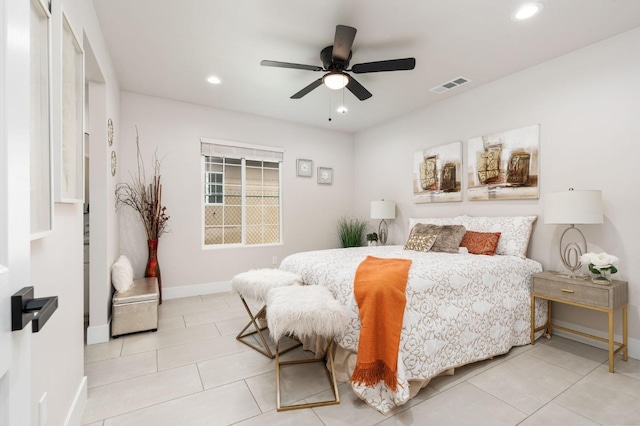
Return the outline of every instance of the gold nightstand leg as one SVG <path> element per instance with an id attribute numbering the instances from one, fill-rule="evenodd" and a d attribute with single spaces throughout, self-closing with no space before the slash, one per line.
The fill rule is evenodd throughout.
<path id="1" fill-rule="evenodd" d="M 552 327 L 551 323 L 552 313 L 552 304 L 550 300 L 547 300 L 547 338 L 550 339 L 552 335 Z"/>
<path id="2" fill-rule="evenodd" d="M 609 372 L 612 373 L 614 372 L 614 321 L 613 310 L 608 312 L 609 324 L 608 331 L 609 329 L 609 338 L 608 342 L 609 350 Z M 624 312 L 623 315 L 624 317 Z"/>
<path id="3" fill-rule="evenodd" d="M 627 312 L 627 305 L 624 305 L 622 309 L 622 317 L 623 325 L 622 323 L 623 331 L 623 343 L 624 347 L 623 352 L 623 360 L 626 361 L 628 360 L 628 336 L 627 319 L 628 321 Z"/>
<path id="4" fill-rule="evenodd" d="M 535 341 L 534 339 L 535 331 L 535 296 L 531 295 L 531 328 L 530 337 L 531 345 L 534 345 Z"/>

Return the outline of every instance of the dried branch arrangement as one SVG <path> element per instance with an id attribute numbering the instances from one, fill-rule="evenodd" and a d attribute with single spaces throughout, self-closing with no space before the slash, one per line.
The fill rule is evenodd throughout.
<path id="1" fill-rule="evenodd" d="M 141 155 L 138 131 L 136 126 L 137 171 L 137 175 L 130 174 L 133 183 L 118 183 L 115 190 L 116 200 L 116 210 L 123 206 L 129 206 L 138 213 L 145 228 L 148 240 L 157 240 L 166 232 L 168 232 L 167 223 L 170 217 L 165 214 L 166 207 L 162 206 L 162 188 L 160 171 L 161 163 L 157 156 L 157 151 L 153 157 L 153 172 L 152 182 L 147 185 L 144 162 Z"/>

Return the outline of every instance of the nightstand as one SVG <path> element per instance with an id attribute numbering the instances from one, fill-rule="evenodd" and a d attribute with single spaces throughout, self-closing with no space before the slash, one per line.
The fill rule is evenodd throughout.
<path id="1" fill-rule="evenodd" d="M 628 336 L 627 319 L 628 285 L 626 281 L 613 280 L 610 285 L 595 284 L 588 280 L 580 278 L 570 278 L 557 272 L 546 271 L 532 275 L 531 306 L 531 342 L 533 346 L 535 332 L 545 329 L 550 336 L 554 328 L 607 343 L 609 351 L 609 371 L 614 373 L 614 356 L 622 350 L 624 362 L 628 360 Z M 551 320 L 551 301 L 560 303 L 603 312 L 608 314 L 608 339 L 603 338 L 561 326 L 553 324 Z M 535 298 L 547 299 L 548 311 L 546 324 L 540 327 L 535 328 Z M 619 309 L 622 311 L 623 342 L 614 342 L 614 312 Z M 614 345 L 618 347 L 614 351 Z"/>

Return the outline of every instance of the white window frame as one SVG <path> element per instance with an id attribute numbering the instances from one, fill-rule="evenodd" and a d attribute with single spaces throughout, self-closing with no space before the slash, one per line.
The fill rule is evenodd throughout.
<path id="1" fill-rule="evenodd" d="M 204 185 L 204 194 L 203 194 L 205 198 L 204 202 L 205 206 L 218 205 L 224 205 L 224 194 L 225 196 L 224 185 L 225 180 L 224 175 L 224 171 L 220 172 L 210 172 L 206 171 L 206 156 L 202 156 L 205 160 L 204 174 L 205 178 Z M 221 182 L 218 183 L 216 180 L 210 181 L 205 177 L 208 175 L 217 176 L 221 176 L 222 178 Z M 217 197 L 221 197 L 221 202 L 210 202 L 206 201 L 211 196 Z M 222 192 L 210 192 L 209 189 L 210 186 L 216 187 L 219 186 L 222 188 Z"/>
<path id="2" fill-rule="evenodd" d="M 207 138 L 201 138 L 201 172 L 200 176 L 201 184 L 201 248 L 205 250 L 215 250 L 244 247 L 257 247 L 280 246 L 284 244 L 283 239 L 283 160 L 284 148 L 274 147 Z M 228 153 L 227 158 L 241 159 L 241 243 L 229 244 L 205 244 L 205 207 L 213 205 L 224 205 L 224 195 L 222 204 L 205 202 L 206 184 L 205 178 L 206 170 L 205 156 L 226 157 L 214 152 L 216 148 Z M 278 172 L 279 187 L 278 185 L 279 201 L 278 205 L 279 213 L 279 242 L 263 244 L 246 244 L 246 164 L 247 160 L 279 163 Z M 223 178 L 223 195 L 224 193 L 224 176 Z"/>

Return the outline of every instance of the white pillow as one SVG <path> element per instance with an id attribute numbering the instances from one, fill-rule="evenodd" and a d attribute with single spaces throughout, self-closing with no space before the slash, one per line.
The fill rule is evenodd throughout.
<path id="1" fill-rule="evenodd" d="M 526 258 L 528 246 L 533 224 L 537 220 L 537 216 L 488 217 L 475 217 L 463 215 L 455 218 L 455 224 L 463 225 L 468 231 L 485 232 L 499 232 L 501 233 L 495 253 L 497 255 L 511 255 Z"/>
<path id="2" fill-rule="evenodd" d="M 133 270 L 129 260 L 125 255 L 121 255 L 116 262 L 112 265 L 111 270 L 111 279 L 112 283 L 115 288 L 119 293 L 123 292 L 127 290 L 132 286 L 133 282 Z"/>

